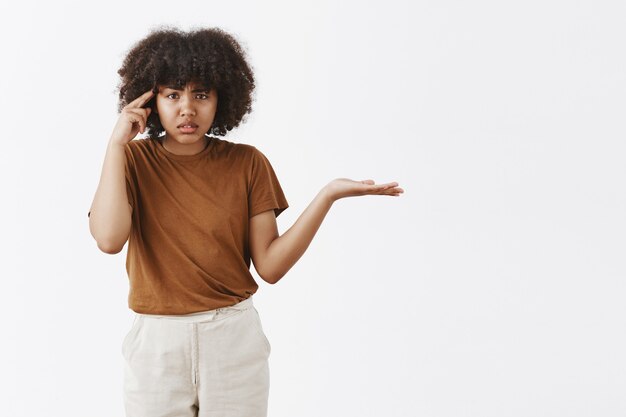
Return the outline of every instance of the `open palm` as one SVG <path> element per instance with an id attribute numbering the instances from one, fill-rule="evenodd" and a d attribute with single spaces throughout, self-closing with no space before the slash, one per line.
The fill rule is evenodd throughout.
<path id="1" fill-rule="evenodd" d="M 383 184 L 377 184 L 371 179 L 359 181 L 352 180 L 347 178 L 337 178 L 329 183 L 326 187 L 330 198 L 334 201 L 342 198 L 349 197 L 367 195 L 383 195 L 398 196 L 405 191 L 398 187 L 398 183 L 394 182 Z"/>

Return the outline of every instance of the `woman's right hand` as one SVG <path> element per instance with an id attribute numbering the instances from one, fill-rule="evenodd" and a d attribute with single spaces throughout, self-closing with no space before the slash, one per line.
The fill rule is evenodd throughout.
<path id="1" fill-rule="evenodd" d="M 151 90 L 146 92 L 131 102 L 123 108 L 111 136 L 110 143 L 123 146 L 135 138 L 138 133 L 143 133 L 146 128 L 147 119 L 151 111 L 151 108 L 142 108 L 154 95 L 154 92 Z"/>

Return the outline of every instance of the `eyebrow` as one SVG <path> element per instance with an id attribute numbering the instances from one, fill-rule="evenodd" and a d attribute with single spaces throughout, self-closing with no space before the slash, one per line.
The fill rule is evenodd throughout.
<path id="1" fill-rule="evenodd" d="M 211 89 L 204 87 L 202 87 L 200 88 L 195 89 L 191 92 L 209 92 L 210 90 Z M 183 90 L 177 87 L 179 86 L 175 86 L 174 85 L 170 86 L 166 86 L 165 88 L 171 89 L 177 91 L 181 91 Z"/>

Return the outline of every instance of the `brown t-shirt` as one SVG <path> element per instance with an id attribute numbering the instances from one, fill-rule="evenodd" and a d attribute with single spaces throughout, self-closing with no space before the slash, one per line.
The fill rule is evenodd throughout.
<path id="1" fill-rule="evenodd" d="M 272 208 L 277 216 L 289 206 L 270 161 L 256 147 L 211 137 L 206 149 L 195 155 L 176 155 L 166 150 L 160 142 L 149 138 L 130 141 L 126 146 L 126 183 L 129 202 L 132 207 L 132 226 L 128 244 L 126 264 L 130 287 L 128 299 L 129 307 L 136 312 L 147 314 L 185 314 L 233 305 L 249 297 L 257 291 L 258 287 L 250 272 L 249 233 L 249 218 Z"/>

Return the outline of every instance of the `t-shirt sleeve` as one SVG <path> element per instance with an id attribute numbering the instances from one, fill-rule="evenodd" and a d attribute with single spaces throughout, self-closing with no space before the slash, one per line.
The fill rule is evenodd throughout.
<path id="1" fill-rule="evenodd" d="M 276 218 L 289 206 L 276 174 L 272 166 L 266 156 L 256 148 L 252 146 L 253 152 L 251 166 L 251 173 L 250 184 L 248 192 L 248 204 L 249 218 L 267 210 L 274 209 Z"/>
<path id="2" fill-rule="evenodd" d="M 133 180 L 134 176 L 131 174 L 132 170 L 131 166 L 133 161 L 131 152 L 128 143 L 125 148 L 125 183 L 128 202 L 134 209 L 135 205 L 135 189 Z M 90 217 L 90 210 L 88 213 L 88 217 Z"/>

